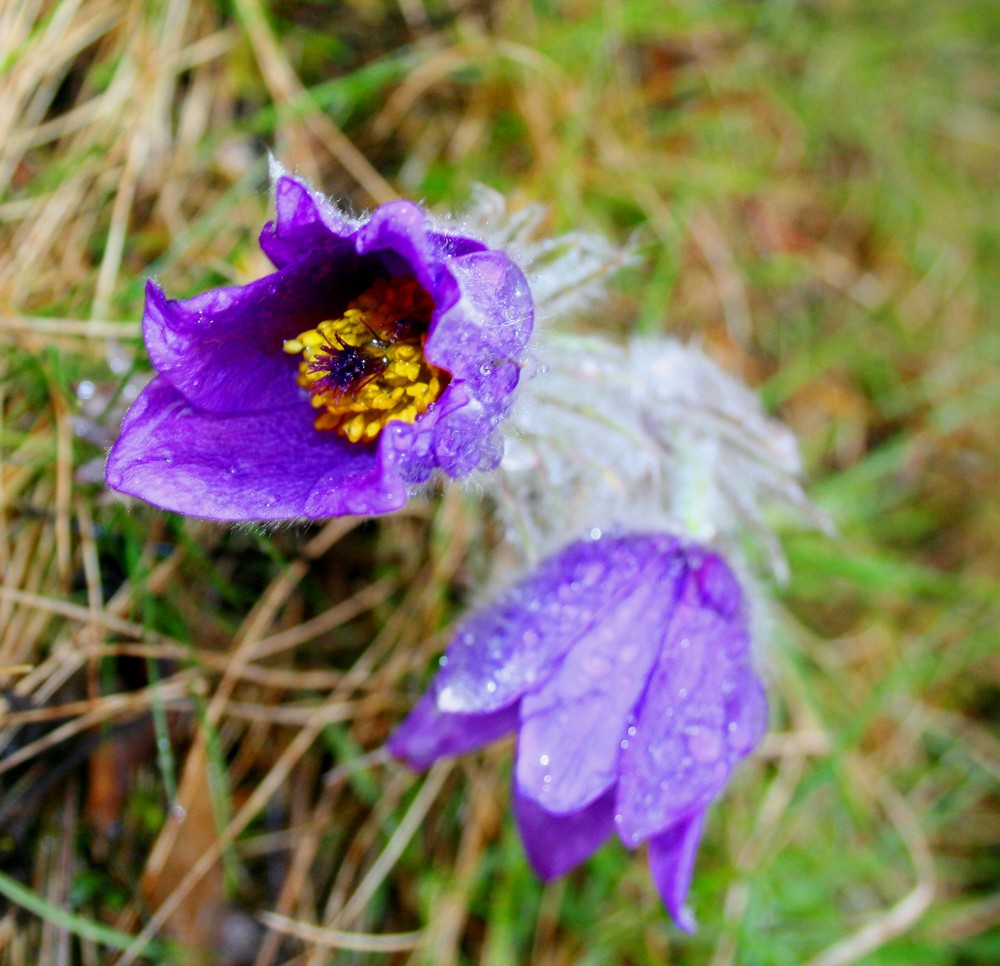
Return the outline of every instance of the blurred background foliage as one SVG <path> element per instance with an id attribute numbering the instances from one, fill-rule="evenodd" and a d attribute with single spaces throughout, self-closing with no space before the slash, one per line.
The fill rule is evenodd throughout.
<path id="1" fill-rule="evenodd" d="M 997 628 L 1000 624 L 1000 328 L 1000 186 L 1000 6 L 993 0 L 864 3 L 859 0 L 280 0 L 8 0 L 0 3 L 0 680 L 0 961 L 7 963 L 432 963 L 988 964 L 1000 961 Z M 266 273 L 255 235 L 268 215 L 268 154 L 357 211 L 400 194 L 454 211 L 482 181 L 523 203 L 546 203 L 551 230 L 582 228 L 637 242 L 645 258 L 587 327 L 665 333 L 700 342 L 799 433 L 815 500 L 836 520 L 836 536 L 790 532 L 784 541 L 793 571 L 760 643 L 773 701 L 772 734 L 712 812 L 692 891 L 701 931 L 687 938 L 668 923 L 641 860 L 612 842 L 567 879 L 542 887 L 528 871 L 508 813 L 509 745 L 413 777 L 376 752 L 417 696 L 456 616 L 477 599 L 496 534 L 471 496 L 453 490 L 387 520 L 268 530 L 222 527 L 120 503 L 102 488 L 103 455 L 148 366 L 139 339 L 144 280 L 154 275 L 175 298 Z"/>

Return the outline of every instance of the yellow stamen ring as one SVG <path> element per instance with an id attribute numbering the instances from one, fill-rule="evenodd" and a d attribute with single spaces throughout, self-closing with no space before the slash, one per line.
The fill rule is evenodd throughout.
<path id="1" fill-rule="evenodd" d="M 297 383 L 310 392 L 312 405 L 319 410 L 314 424 L 318 430 L 333 430 L 353 443 L 373 441 L 391 420 L 413 423 L 439 397 L 449 380 L 447 373 L 430 365 L 424 355 L 424 341 L 434 306 L 430 297 L 412 277 L 381 279 L 348 304 L 341 317 L 323 322 L 283 343 L 285 353 L 302 355 Z"/>

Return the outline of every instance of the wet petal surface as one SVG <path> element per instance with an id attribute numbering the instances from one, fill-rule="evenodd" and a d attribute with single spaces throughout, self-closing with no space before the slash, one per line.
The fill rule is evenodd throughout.
<path id="1" fill-rule="evenodd" d="M 183 301 L 168 300 L 156 285 L 149 283 L 142 332 L 153 366 L 194 405 L 204 410 L 221 413 L 257 412 L 291 403 L 302 398 L 295 380 L 295 368 L 282 351 L 282 341 L 337 313 L 357 291 L 356 286 L 380 273 L 378 263 L 363 264 L 342 241 L 343 251 L 299 263 L 244 286 L 223 287 Z"/>
<path id="2" fill-rule="evenodd" d="M 307 516 L 318 485 L 325 499 L 372 500 L 362 512 L 387 512 L 405 502 L 405 488 L 377 490 L 378 500 L 348 488 L 344 495 L 331 488 L 331 473 L 339 473 L 342 480 L 369 475 L 376 471 L 376 450 L 353 448 L 339 437 L 314 432 L 310 410 L 297 405 L 253 414 L 222 416 L 197 410 L 161 376 L 147 386 L 128 412 L 107 464 L 108 484 L 122 492 L 137 496 L 163 509 L 219 520 L 282 519 Z"/>
<path id="3" fill-rule="evenodd" d="M 552 815 L 534 801 L 515 792 L 513 802 L 514 814 L 527 857 L 536 873 L 544 880 L 555 878 L 569 871 L 589 857 L 613 833 L 613 789 L 577 812 L 565 815 Z"/>
<path id="4" fill-rule="evenodd" d="M 669 829 L 652 838 L 649 843 L 648 858 L 651 875 L 665 906 L 679 928 L 686 932 L 695 932 L 696 923 L 692 914 L 685 904 L 691 884 L 704 821 L 704 811 L 698 810 L 693 815 L 681 820 Z"/>
<path id="5" fill-rule="evenodd" d="M 486 711 L 503 707 L 542 685 L 571 648 L 605 620 L 608 614 L 631 594 L 651 554 L 669 555 L 678 542 L 671 537 L 606 538 L 578 542 L 540 564 L 531 575 L 461 625 L 447 651 L 435 683 L 440 709 L 448 711 Z"/>
<path id="6" fill-rule="evenodd" d="M 623 752 L 616 821 L 623 841 L 631 847 L 678 822 L 682 817 L 706 806 L 721 791 L 737 760 L 748 752 L 763 730 L 763 692 L 750 667 L 748 632 L 736 582 L 728 583 L 719 569 L 722 560 L 712 555 L 700 559 L 697 555 L 691 559 L 689 575 L 669 627 L 662 652 L 638 712 L 635 738 Z M 730 587 L 723 599 L 719 597 L 718 587 Z"/>
<path id="7" fill-rule="evenodd" d="M 413 768 L 419 770 L 426 769 L 439 758 L 453 756 L 473 751 L 514 731 L 517 724 L 518 710 L 516 705 L 489 714 L 447 714 L 437 711 L 432 694 L 424 695 L 405 720 L 394 732 L 386 746 L 393 755 L 404 760 Z"/>
<path id="8" fill-rule="evenodd" d="M 552 675 L 538 688 L 522 698 L 516 778 L 518 790 L 554 814 L 578 811 L 617 781 L 622 750 L 627 749 L 636 732 L 633 711 L 647 684 L 652 666 L 659 656 L 663 634 L 674 606 L 679 575 L 671 576 L 674 553 L 663 556 L 654 553 L 644 560 L 629 593 L 604 613 L 601 619 L 576 641 Z"/>
<path id="9" fill-rule="evenodd" d="M 259 242 L 262 249 L 276 267 L 280 269 L 297 262 L 308 260 L 331 245 L 331 239 L 346 238 L 357 226 L 332 208 L 326 200 L 303 183 L 286 176 L 278 179 L 275 185 L 276 220 L 266 224 L 260 235 Z"/>

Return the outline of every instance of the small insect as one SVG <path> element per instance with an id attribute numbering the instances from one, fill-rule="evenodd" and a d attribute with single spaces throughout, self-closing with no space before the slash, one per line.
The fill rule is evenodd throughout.
<path id="1" fill-rule="evenodd" d="M 427 322 L 415 318 L 403 317 L 391 323 L 391 343 L 380 343 L 385 345 L 401 341 L 405 342 L 419 340 L 420 334 L 427 332 Z M 375 342 L 380 342 L 376 334 Z"/>

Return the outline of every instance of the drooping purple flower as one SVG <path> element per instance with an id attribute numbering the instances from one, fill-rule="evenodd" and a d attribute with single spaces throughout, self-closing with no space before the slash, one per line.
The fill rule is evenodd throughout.
<path id="1" fill-rule="evenodd" d="M 439 229 L 419 206 L 403 200 L 384 204 L 363 220 L 350 220 L 297 180 L 283 175 L 275 184 L 277 219 L 264 227 L 259 244 L 278 270 L 248 285 L 216 289 L 183 301 L 170 300 L 150 281 L 142 331 L 156 375 L 129 410 L 108 460 L 106 478 L 110 487 L 169 510 L 221 520 L 268 520 L 385 513 L 403 505 L 410 490 L 438 471 L 455 478 L 495 466 L 503 453 L 499 428 L 510 407 L 533 318 L 532 298 L 524 276 L 507 255 L 473 238 Z"/>
<path id="2" fill-rule="evenodd" d="M 734 574 L 718 554 L 666 535 L 624 534 L 573 543 L 541 564 L 530 576 L 471 617 L 457 631 L 431 687 L 389 741 L 390 751 L 418 770 L 439 758 L 471 751 L 512 731 L 518 733 L 513 801 L 516 820 L 531 864 L 544 880 L 561 875 L 587 858 L 614 831 L 629 849 L 647 841 L 651 874 L 667 908 L 681 929 L 695 928 L 685 904 L 706 809 L 722 790 L 736 762 L 750 752 L 765 731 L 767 710 L 763 687 L 752 667 L 744 601 Z"/>

